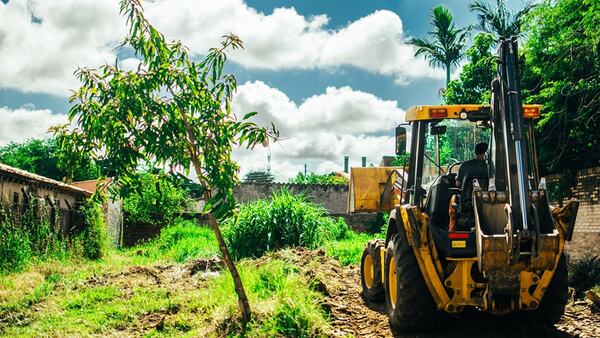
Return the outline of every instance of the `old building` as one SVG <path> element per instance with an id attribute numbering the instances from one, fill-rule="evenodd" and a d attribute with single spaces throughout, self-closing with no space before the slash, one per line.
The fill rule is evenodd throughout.
<path id="1" fill-rule="evenodd" d="M 59 224 L 54 224 L 61 233 L 66 236 L 75 229 L 82 226 L 82 219 L 78 209 L 87 197 L 91 196 L 90 192 L 76 187 L 19 169 L 5 165 L 0 163 L 0 204 L 4 211 L 8 211 L 11 217 L 19 217 L 28 207 L 35 200 L 50 210 L 48 216 L 53 224 L 57 218 Z"/>

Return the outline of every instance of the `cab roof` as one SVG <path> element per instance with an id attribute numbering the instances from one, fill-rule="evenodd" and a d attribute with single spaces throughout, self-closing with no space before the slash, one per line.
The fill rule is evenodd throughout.
<path id="1" fill-rule="evenodd" d="M 482 114 L 487 115 L 491 109 L 489 105 L 466 104 L 462 105 L 423 105 L 410 107 L 406 112 L 405 120 L 408 122 L 426 120 L 456 119 L 471 120 L 479 120 Z M 537 119 L 540 115 L 541 105 L 532 104 L 530 105 L 523 105 L 523 113 L 525 119 Z"/>

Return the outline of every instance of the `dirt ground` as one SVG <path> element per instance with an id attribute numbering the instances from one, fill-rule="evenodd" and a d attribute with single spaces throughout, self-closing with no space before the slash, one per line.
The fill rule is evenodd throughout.
<path id="1" fill-rule="evenodd" d="M 553 327 L 519 322 L 512 319 L 487 315 L 474 311 L 463 314 L 459 317 L 450 319 L 427 332 L 391 332 L 385 312 L 385 305 L 367 305 L 360 294 L 359 267 L 342 267 L 338 261 L 326 256 L 323 251 L 314 251 L 298 248 L 291 251 L 282 251 L 263 257 L 257 261 L 275 258 L 289 261 L 299 267 L 301 271 L 325 297 L 323 307 L 331 319 L 332 328 L 328 335 L 334 337 L 352 336 L 357 337 L 521 337 L 600 337 L 600 309 L 593 308 L 588 301 L 578 301 L 570 303 L 561 322 Z M 85 283 L 89 285 L 112 285 L 126 291 L 136 286 L 159 286 L 175 291 L 187 291 L 204 287 L 205 280 L 220 272 L 222 263 L 217 257 L 208 260 L 200 259 L 184 264 L 148 267 L 132 266 L 121 272 L 90 278 Z M 119 332 L 119 336 L 135 336 L 159 326 L 173 313 L 154 312 L 142 317 L 136 326 Z M 15 324 L 27 318 L 0 318 L 0 324 Z"/>
<path id="2" fill-rule="evenodd" d="M 428 332 L 391 332 L 385 312 L 385 305 L 371 306 L 366 304 L 360 294 L 359 267 L 341 267 L 338 262 L 325 256 L 323 252 L 296 249 L 295 252 L 299 258 L 295 263 L 304 268 L 303 270 L 309 277 L 315 276 L 324 284 L 320 287 L 326 296 L 325 306 L 331 313 L 333 328 L 332 336 L 341 336 L 352 335 L 358 337 L 535 337 L 539 336 L 550 337 L 600 337 L 600 309 L 592 308 L 590 304 L 585 301 L 580 301 L 570 304 L 561 322 L 553 327 L 549 327 L 537 324 L 517 322 L 513 319 L 488 315 L 476 311 L 465 313 L 457 318 L 451 318 L 438 328 L 433 328 Z M 307 264 L 316 259 L 323 268 L 314 272 L 314 264 Z"/>

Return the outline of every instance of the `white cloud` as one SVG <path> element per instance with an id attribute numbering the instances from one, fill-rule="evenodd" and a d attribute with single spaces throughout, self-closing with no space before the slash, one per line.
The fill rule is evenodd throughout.
<path id="1" fill-rule="evenodd" d="M 279 180 L 285 181 L 303 169 L 304 163 L 308 164 L 309 171 L 324 173 L 343 169 L 343 156 L 350 156 L 351 166 L 359 166 L 363 155 L 367 157 L 367 162 L 378 165 L 383 155 L 393 154 L 394 144 L 393 131 L 396 125 L 404 120 L 404 111 L 398 107 L 396 102 L 383 100 L 371 94 L 354 90 L 348 87 L 337 88 L 331 87 L 326 89 L 325 93 L 307 98 L 304 102 L 298 105 L 289 99 L 284 93 L 257 80 L 240 86 L 234 101 L 234 110 L 242 114 L 249 111 L 260 112 L 252 119 L 257 123 L 264 126 L 273 123 L 280 130 L 282 140 L 270 146 L 272 161 L 272 170 Z M 263 148 L 253 150 L 236 150 L 235 157 L 242 166 L 242 175 L 251 170 L 262 170 L 266 168 L 268 151 Z"/>
<path id="2" fill-rule="evenodd" d="M 54 125 L 67 122 L 67 117 L 63 114 L 53 114 L 49 109 L 39 110 L 26 108 L 12 109 L 5 107 L 0 107 L 0 119 L 2 122 L 0 125 L 0 146 L 5 145 L 10 142 L 22 142 L 30 138 L 44 138 L 49 137 L 48 128 Z"/>
<path id="3" fill-rule="evenodd" d="M 268 15 L 257 11 L 241 0 L 156 0 L 143 2 L 149 19 L 169 38 L 182 39 L 195 54 L 203 55 L 211 47 L 217 46 L 222 36 L 231 32 L 238 35 L 244 40 L 246 49 L 233 52 L 230 58 L 245 67 L 277 70 L 288 69 L 335 69 L 342 66 L 353 66 L 380 74 L 394 76 L 397 84 L 407 84 L 411 79 L 426 77 L 443 78 L 443 72 L 433 69 L 421 58 L 415 58 L 412 47 L 406 43 L 401 19 L 395 13 L 384 10 L 376 11 L 337 30 L 328 28 L 328 16 L 320 15 L 307 17 L 300 14 L 293 8 L 278 8 Z M 74 0 L 54 1 L 44 0 L 12 1 L 4 4 L 0 3 L 0 88 L 12 88 L 27 92 L 39 92 L 67 96 L 68 90 L 76 88 L 79 84 L 72 74 L 78 65 L 96 67 L 107 62 L 112 63 L 116 57 L 114 47 L 125 37 L 125 19 L 119 15 L 117 0 Z M 123 60 L 125 66 L 135 66 L 134 59 Z"/>
<path id="4" fill-rule="evenodd" d="M 113 62 L 115 57 L 113 49 L 115 45 L 124 35 L 124 21 L 118 14 L 118 6 L 114 0 L 62 0 L 60 1 L 10 1 L 6 4 L 0 4 L 0 88 L 12 88 L 27 92 L 41 92 L 65 96 L 69 94 L 68 90 L 76 87 L 78 83 L 72 73 L 78 65 L 95 67 L 105 62 Z"/>
<path id="5" fill-rule="evenodd" d="M 443 72 L 431 68 L 424 59 L 414 57 L 414 50 L 412 46 L 405 43 L 402 21 L 398 15 L 390 11 L 382 10 L 376 11 L 337 30 L 327 29 L 328 17 L 324 15 L 308 17 L 301 15 L 293 8 L 278 8 L 268 15 L 259 12 L 248 6 L 241 0 L 221 0 L 217 2 L 205 0 L 173 0 L 171 1 L 157 1 L 147 5 L 149 15 L 158 28 L 170 36 L 180 38 L 191 47 L 192 51 L 202 53 L 211 47 L 217 45 L 221 36 L 230 33 L 238 35 L 245 43 L 246 49 L 232 53 L 232 59 L 246 67 L 273 69 L 298 69 L 332 68 L 342 66 L 353 66 L 381 74 L 392 75 L 400 79 L 397 83 L 406 83 L 407 79 L 426 77 L 443 78 Z"/>

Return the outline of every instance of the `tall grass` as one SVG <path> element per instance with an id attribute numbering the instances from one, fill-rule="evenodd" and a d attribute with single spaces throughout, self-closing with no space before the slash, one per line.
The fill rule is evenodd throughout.
<path id="1" fill-rule="evenodd" d="M 107 248 L 103 216 L 100 206 L 92 202 L 88 202 L 82 209 L 84 226 L 82 232 L 74 236 L 70 242 L 60 234 L 58 225 L 60 221 L 58 208 L 49 206 L 41 199 L 31 197 L 22 215 L 14 214 L 15 210 L 0 208 L 0 273 L 8 273 L 22 270 L 29 264 L 44 261 L 48 259 L 57 259 L 62 260 L 72 256 L 81 256 L 88 259 L 96 259 L 101 258 Z"/>
<path id="2" fill-rule="evenodd" d="M 19 271 L 32 261 L 38 261 L 50 258 L 64 258 L 67 252 L 65 243 L 61 241 L 55 227 L 53 227 L 50 221 L 51 209 L 38 199 L 32 198 L 21 216 L 12 215 L 12 210 L 0 207 L 0 273 Z M 55 212 L 56 217 L 55 224 L 58 220 L 58 213 Z"/>
<path id="3" fill-rule="evenodd" d="M 200 226 L 194 222 L 190 221 L 178 220 L 171 225 L 163 228 L 157 238 L 128 250 L 130 252 L 143 257 L 149 261 L 158 261 L 163 260 L 179 262 L 184 262 L 197 257 L 209 257 L 219 252 L 215 236 L 211 228 Z"/>
<path id="4" fill-rule="evenodd" d="M 327 216 L 325 209 L 308 201 L 306 196 L 302 194 L 293 194 L 285 188 L 278 192 L 273 194 L 270 199 L 256 201 L 242 205 L 236 217 L 225 221 L 223 232 L 232 254 L 237 259 L 245 257 L 258 257 L 269 251 L 287 247 L 300 246 L 311 248 L 316 248 L 329 241 L 342 239 L 347 237 L 349 229 L 342 219 L 335 220 Z"/>

